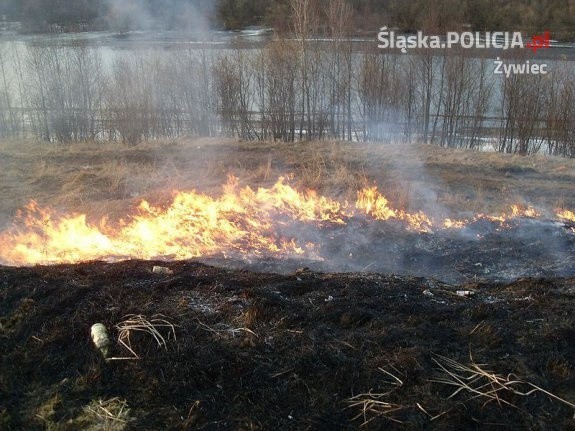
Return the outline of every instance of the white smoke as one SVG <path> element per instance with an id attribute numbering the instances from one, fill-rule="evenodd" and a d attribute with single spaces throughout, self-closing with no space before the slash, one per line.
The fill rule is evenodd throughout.
<path id="1" fill-rule="evenodd" d="M 105 0 L 107 14 L 103 18 L 110 28 L 119 31 L 142 30 L 184 30 L 196 33 L 204 33 L 209 30 L 215 7 L 216 2 L 203 0 Z"/>

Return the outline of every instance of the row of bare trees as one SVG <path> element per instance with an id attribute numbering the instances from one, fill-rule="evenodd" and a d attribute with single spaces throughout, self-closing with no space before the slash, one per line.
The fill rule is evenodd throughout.
<path id="1" fill-rule="evenodd" d="M 543 149 L 548 153 L 568 157 L 575 157 L 575 72 L 572 63 L 566 62 L 556 63 L 553 72 L 548 75 L 512 75 L 503 81 L 501 87 L 502 96 L 500 100 L 502 117 L 498 150 L 502 152 L 525 154 L 536 153 Z"/>
<path id="2" fill-rule="evenodd" d="M 18 43 L 0 44 L 0 137 L 25 137 L 31 134 L 43 140 L 65 142 L 104 139 L 136 143 L 142 140 L 185 135 L 212 135 L 219 132 L 214 93 L 214 58 L 203 52 L 184 50 L 170 53 L 152 52 L 134 52 L 111 59 L 102 57 L 101 50 L 83 46 L 24 46 Z"/>
<path id="3" fill-rule="evenodd" d="M 205 136 L 224 135 L 263 140 L 340 139 L 364 141 L 424 142 L 449 147 L 481 148 L 489 141 L 500 152 L 528 154 L 540 151 L 575 158 L 575 71 L 571 62 L 554 62 L 548 75 L 493 75 L 493 60 L 474 57 L 464 50 L 416 51 L 407 55 L 372 50 L 351 40 L 347 32 L 351 12 L 343 1 L 334 1 L 327 12 L 332 18 L 329 37 L 323 40 L 314 39 L 313 9 L 305 9 L 307 0 L 297 0 L 302 7 L 293 38 L 272 40 L 260 48 L 235 47 L 223 50 L 144 50 L 103 58 L 101 50 L 83 46 L 26 46 L 14 43 L 0 45 L 0 137 L 22 137 L 32 135 L 49 141 L 112 140 L 134 143 L 144 140 L 186 135 Z M 510 58 L 505 61 L 524 61 Z"/>

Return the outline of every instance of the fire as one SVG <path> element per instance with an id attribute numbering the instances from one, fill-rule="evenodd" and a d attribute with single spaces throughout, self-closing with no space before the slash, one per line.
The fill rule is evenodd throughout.
<path id="1" fill-rule="evenodd" d="M 567 221 L 574 222 L 575 224 L 575 212 L 573 211 L 566 210 L 562 210 L 557 212 L 557 216 L 562 219 Z"/>
<path id="2" fill-rule="evenodd" d="M 530 206 L 523 208 L 518 205 L 512 205 L 510 208 L 510 212 L 505 212 L 500 215 L 489 215 L 481 214 L 475 217 L 475 220 L 484 219 L 491 220 L 489 221 L 499 222 L 503 224 L 509 220 L 520 217 L 531 218 L 536 218 L 540 216 L 540 214 L 537 210 Z"/>
<path id="3" fill-rule="evenodd" d="M 77 215 L 55 219 L 49 211 L 39 207 L 33 200 L 26 206 L 25 211 L 24 223 L 27 229 L 23 231 L 17 231 L 10 235 L 2 234 L 0 241 L 5 259 L 10 263 L 35 263 L 45 261 L 45 255 L 49 251 L 55 255 L 57 261 L 73 262 L 96 257 L 109 252 L 112 246 L 110 239 L 98 228 L 87 224 L 85 215 Z M 101 225 L 103 229 L 106 220 L 102 220 Z"/>
<path id="4" fill-rule="evenodd" d="M 468 220 L 453 220 L 449 218 L 446 218 L 443 223 L 443 227 L 446 229 L 461 229 L 465 227 L 469 222 Z"/>
<path id="5" fill-rule="evenodd" d="M 376 187 L 364 189 L 358 193 L 356 208 L 361 211 L 377 220 L 385 221 L 388 220 L 398 220 L 406 222 L 409 227 L 416 230 L 424 232 L 431 231 L 432 223 L 428 217 L 422 212 L 414 213 L 410 213 L 400 210 L 395 210 L 389 207 L 389 203 L 387 199 L 377 191 Z"/>
<path id="6" fill-rule="evenodd" d="M 434 229 L 462 229 L 471 221 L 447 219 L 435 221 L 422 212 L 410 212 L 392 207 L 386 197 L 373 187 L 360 190 L 353 204 L 317 194 L 313 191 L 299 191 L 288 185 L 282 177 L 270 188 L 240 188 L 237 179 L 230 177 L 220 197 L 213 197 L 194 191 L 176 193 L 169 206 L 155 206 L 144 200 L 135 209 L 131 217 L 113 224 L 104 219 L 91 224 L 85 214 L 59 215 L 52 209 L 42 208 L 34 202 L 27 205 L 17 218 L 12 228 L 0 233 L 0 262 L 17 265 L 44 263 L 71 263 L 97 259 L 116 260 L 130 258 L 150 259 L 155 258 L 180 259 L 238 253 L 242 255 L 317 256 L 317 245 L 297 238 L 299 230 L 312 226 L 316 228 L 344 226 L 353 217 L 379 221 L 396 221 L 405 225 L 407 229 L 418 232 L 430 232 Z M 509 212 L 497 216 L 477 215 L 472 221 L 483 219 L 503 223 L 514 217 L 539 217 L 538 211 L 530 207 L 524 208 L 514 205 Z M 565 210 L 556 214 L 562 219 L 575 220 L 573 212 Z"/>
<path id="7" fill-rule="evenodd" d="M 347 204 L 341 204 L 337 201 L 322 196 L 318 196 L 316 192 L 310 191 L 303 193 L 297 191 L 290 186 L 284 183 L 284 178 L 280 178 L 272 188 L 268 189 L 264 188 L 259 188 L 255 193 L 251 188 L 247 187 L 240 191 L 240 196 L 242 204 L 250 204 L 262 209 L 272 209 L 288 215 L 295 220 L 315 222 L 326 222 L 338 224 L 345 224 L 346 213 L 345 208 Z M 228 182 L 227 195 L 233 194 L 237 187 L 237 183 L 232 187 L 228 186 L 238 180 L 232 178 Z"/>
<path id="8" fill-rule="evenodd" d="M 540 213 L 534 208 L 530 206 L 523 208 L 520 206 L 515 204 L 510 207 L 510 212 L 505 212 L 499 215 L 495 215 L 477 214 L 472 218 L 471 222 L 474 222 L 481 220 L 486 220 L 504 225 L 510 220 L 517 218 L 535 218 L 540 217 Z M 466 219 L 464 220 L 457 220 L 446 218 L 441 225 L 445 229 L 461 229 L 468 225 L 470 221 Z"/>

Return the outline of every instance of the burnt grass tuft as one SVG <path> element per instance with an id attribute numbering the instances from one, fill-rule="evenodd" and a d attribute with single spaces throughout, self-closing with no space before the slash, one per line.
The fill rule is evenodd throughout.
<path id="1" fill-rule="evenodd" d="M 364 429 L 574 429 L 573 408 L 538 391 L 528 396 L 499 392 L 500 402 L 461 391 L 450 398 L 457 388 L 432 381 L 445 377 L 434 358 L 445 357 L 466 365 L 475 364 L 504 377 L 510 373 L 575 404 L 574 339 L 575 279 L 521 279 L 507 283 L 484 282 L 458 287 L 423 278 L 370 274 L 323 274 L 305 270 L 286 275 L 261 274 L 244 270 L 219 269 L 193 261 L 162 263 L 129 261 L 113 264 L 100 262 L 46 267 L 20 268 L 0 267 L 0 429 L 127 429 L 131 430 L 238 429 L 357 429 L 367 420 Z M 158 329 L 166 341 L 166 348 L 160 347 L 148 333 L 134 333 L 130 343 L 140 360 L 104 360 L 91 343 L 90 326 L 100 321 L 107 327 L 112 340 L 111 357 L 126 357 L 127 353 L 118 342 L 115 326 L 127 315 L 160 316 L 174 325 L 176 339 L 164 328 Z M 359 406 L 350 407 L 349 398 L 370 392 L 392 407 L 362 412 Z M 98 406 L 117 407 L 116 419 L 95 415 Z M 170 266 L 173 274 L 153 274 L 153 264 Z M 475 291 L 470 297 L 457 296 L 457 289 Z"/>

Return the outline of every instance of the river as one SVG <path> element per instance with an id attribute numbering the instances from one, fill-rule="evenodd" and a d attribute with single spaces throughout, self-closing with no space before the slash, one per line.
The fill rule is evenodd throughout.
<path id="1" fill-rule="evenodd" d="M 18 77 L 29 73 L 29 51 L 45 48 L 58 48 L 58 55 L 65 56 L 67 50 L 74 51 L 80 46 L 96 54 L 101 59 L 105 73 L 112 73 L 117 60 L 129 58 L 147 58 L 154 57 L 165 61 L 184 53 L 189 56 L 202 56 L 211 58 L 210 69 L 214 66 L 213 59 L 240 50 L 254 51 L 253 57 L 274 38 L 273 30 L 266 28 L 252 28 L 237 32 L 223 31 L 212 31 L 201 33 L 174 31 L 137 31 L 123 32 L 105 31 L 74 33 L 34 34 L 18 34 L 18 25 L 5 25 L 0 30 L 0 53 L 3 67 L 4 83 L 0 83 L 0 92 L 12 93 L 12 109 L 19 105 L 24 106 L 16 91 Z M 503 123 L 503 90 L 509 77 L 496 73 L 498 56 L 504 57 L 509 53 L 493 49 L 475 49 L 464 54 L 477 68 L 481 62 L 486 71 L 486 85 L 491 88 L 490 100 L 482 115 L 482 134 L 477 141 L 482 147 L 491 148 L 502 134 L 490 133 Z M 575 43 L 568 43 L 552 41 L 549 49 L 540 49 L 534 54 L 528 50 L 522 50 L 520 64 L 545 64 L 552 75 L 555 70 L 575 72 Z M 353 52 L 352 79 L 358 82 L 362 79 L 362 62 L 366 54 L 380 54 L 385 56 L 387 62 L 394 62 L 407 69 L 415 50 L 403 55 L 397 50 L 377 50 L 377 38 L 374 31 L 373 37 L 360 37 L 344 40 L 351 43 Z M 447 81 L 443 74 L 442 61 L 432 61 L 434 94 L 442 91 Z M 319 51 L 332 49 L 335 40 L 327 38 L 316 38 L 308 40 Z M 249 102 L 249 112 L 259 111 L 261 107 L 255 93 L 256 83 L 252 74 L 249 85 L 253 94 Z M 361 117 L 365 114 L 360 111 L 359 89 L 354 88 L 354 99 L 349 102 L 353 107 L 353 117 Z M 431 112 L 439 112 L 444 102 L 439 98 L 430 103 Z M 441 50 L 432 50 L 432 56 L 440 60 L 445 53 Z M 461 126 L 462 130 L 449 132 L 460 137 L 468 126 Z M 505 66 L 517 60 L 510 58 L 504 59 Z M 392 134 L 400 135 L 405 134 L 404 129 L 398 130 Z M 295 64 L 299 59 L 294 55 L 292 60 Z M 444 115 L 435 115 L 439 118 L 443 121 Z M 379 119 L 380 123 L 386 125 L 385 120 Z M 416 88 L 419 95 L 422 88 Z M 545 121 L 542 117 L 535 121 Z"/>

